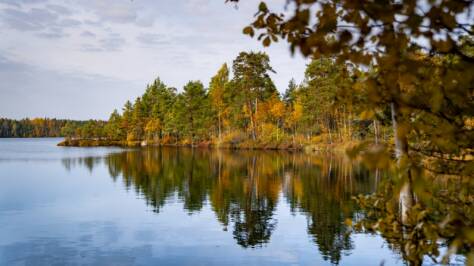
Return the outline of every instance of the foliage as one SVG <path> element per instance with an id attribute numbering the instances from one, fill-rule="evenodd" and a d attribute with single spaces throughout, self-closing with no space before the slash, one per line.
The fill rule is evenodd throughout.
<path id="1" fill-rule="evenodd" d="M 212 109 L 215 113 L 214 115 L 217 120 L 218 125 L 217 126 L 219 139 L 221 140 L 222 134 L 223 121 L 226 110 L 226 105 L 224 95 L 226 87 L 229 81 L 229 70 L 226 63 L 221 68 L 215 76 L 211 78 L 211 81 L 209 87 L 209 96 L 211 101 L 211 105 Z"/>
<path id="2" fill-rule="evenodd" d="M 373 194 L 366 202 L 358 201 L 367 209 L 374 205 L 381 206 L 369 219 L 376 217 L 389 222 L 384 228 L 380 226 L 371 227 L 385 234 L 391 229 L 403 244 L 401 248 L 406 260 L 412 264 L 421 264 L 424 253 L 436 257 L 437 243 L 443 237 L 442 230 L 435 225 L 437 215 L 420 198 L 425 192 L 432 201 L 439 201 L 441 196 L 434 191 L 421 191 L 415 186 L 428 176 L 420 168 L 427 168 L 435 173 L 431 178 L 441 177 L 445 174 L 456 174 L 458 179 L 473 177 L 473 134 L 472 121 L 474 114 L 474 77 L 470 73 L 474 73 L 473 32 L 473 2 L 448 0 L 434 1 L 404 0 L 400 1 L 290 0 L 287 4 L 292 10 L 284 14 L 273 12 L 268 8 L 265 2 L 261 2 L 253 22 L 242 31 L 251 36 L 257 34 L 265 47 L 282 38 L 288 42 L 293 52 L 297 50 L 306 56 L 318 59 L 332 57 L 339 62 L 351 62 L 356 68 L 357 83 L 354 87 L 355 99 L 365 103 L 364 119 L 376 118 L 390 109 L 395 154 L 396 186 L 391 187 L 391 193 Z M 454 225 L 448 240 L 449 251 L 457 251 L 461 242 L 471 253 L 473 240 L 465 236 L 466 230 L 472 227 L 472 215 L 467 215 L 463 222 Z M 378 154 L 375 158 L 388 158 L 390 149 L 382 147 L 374 148 L 369 145 L 363 145 L 354 149 L 364 156 Z M 455 201 L 464 203 L 463 197 L 452 190 L 447 195 L 451 201 L 442 213 L 448 217 L 458 217 L 457 209 L 452 205 Z M 399 208 L 389 211 L 388 205 L 393 204 L 394 197 L 399 203 Z M 374 122 L 375 139 L 378 139 L 378 123 Z M 328 134 L 332 123 L 325 123 Z M 421 213 L 422 218 L 412 219 Z M 313 95 L 308 100 L 318 100 Z M 468 200 L 467 206 L 473 209 Z M 429 217 L 430 223 L 424 217 Z"/>
<path id="3" fill-rule="evenodd" d="M 18 138 L 29 137 L 67 137 L 75 134 L 76 127 L 79 127 L 85 123 L 84 121 L 80 121 L 57 119 L 40 118 L 16 120 L 3 118 L 0 118 L 0 138 L 14 137 Z"/>
<path id="4" fill-rule="evenodd" d="M 259 103 L 264 101 L 278 93 L 272 81 L 269 76 L 269 72 L 275 72 L 270 65 L 270 60 L 267 54 L 250 52 L 251 53 L 241 52 L 233 62 L 233 67 L 234 77 L 232 81 L 235 85 L 234 88 L 240 88 L 240 95 L 238 95 L 238 103 L 244 110 L 246 121 L 250 126 L 251 135 L 253 140 L 257 140 L 257 133 L 258 127 L 256 119 Z"/>
<path id="5" fill-rule="evenodd" d="M 308 65 L 305 82 L 298 86 L 292 78 L 285 96 L 281 97 L 269 75 L 274 72 L 270 64 L 270 59 L 265 53 L 241 52 L 235 59 L 232 65 L 232 74 L 225 63 L 211 79 L 208 90 L 200 81 L 189 81 L 180 93 L 166 85 L 159 79 L 148 85 L 145 93 L 133 102 L 127 101 L 122 109 L 122 114 L 114 110 L 105 126 L 97 121 L 69 131 L 68 136 L 82 139 L 99 138 L 107 145 L 114 143 L 134 146 L 143 141 L 148 144 L 218 145 L 222 146 L 250 148 L 258 147 L 265 148 L 300 148 L 312 141 L 313 137 L 331 132 L 330 143 L 342 142 L 352 138 L 350 111 L 346 106 L 335 108 L 342 101 L 337 98 L 337 93 L 354 84 L 352 73 L 347 65 L 338 63 L 331 59 L 317 60 Z M 328 141 L 322 137 L 320 141 Z"/>

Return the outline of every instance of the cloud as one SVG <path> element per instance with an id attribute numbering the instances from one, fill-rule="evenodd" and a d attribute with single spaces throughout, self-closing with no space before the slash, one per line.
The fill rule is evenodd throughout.
<path id="1" fill-rule="evenodd" d="M 0 20 L 13 30 L 39 32 L 34 35 L 40 38 L 55 39 L 63 38 L 69 36 L 69 34 L 65 33 L 63 29 L 77 27 L 82 24 L 80 20 L 68 18 L 60 18 L 59 13 L 69 13 L 59 5 L 46 5 L 46 8 L 32 8 L 26 11 L 18 8 L 6 8 L 0 11 Z"/>
<path id="2" fill-rule="evenodd" d="M 73 14 L 73 11 L 70 9 L 64 6 L 55 4 L 49 4 L 45 6 L 47 9 L 55 12 L 60 15 L 63 15 L 68 16 Z"/>
<path id="3" fill-rule="evenodd" d="M 81 25 L 82 23 L 81 21 L 74 19 L 63 19 L 57 23 L 58 26 L 65 27 L 76 27 Z"/>
<path id="4" fill-rule="evenodd" d="M 93 1 L 81 1 L 77 3 L 81 8 L 87 12 L 93 13 L 96 19 L 90 19 L 85 23 L 97 26 L 101 26 L 106 23 L 113 24 L 129 24 L 141 27 L 152 27 L 157 19 L 157 9 L 154 7 L 160 4 L 154 1 L 136 1 L 98 0 Z M 175 5 L 176 3 L 171 2 L 167 5 Z M 166 0 L 162 2 L 168 2 Z"/>
<path id="5" fill-rule="evenodd" d="M 100 47 L 96 45 L 90 44 L 82 44 L 80 50 L 84 52 L 103 52 L 103 49 Z"/>
<path id="6" fill-rule="evenodd" d="M 69 36 L 70 35 L 65 33 L 60 29 L 58 28 L 54 28 L 50 30 L 45 32 L 39 33 L 36 35 L 39 37 L 49 39 L 55 39 L 64 38 Z"/>
<path id="7" fill-rule="evenodd" d="M 167 40 L 166 41 L 166 36 L 162 34 L 144 33 L 138 35 L 137 38 L 136 38 L 138 42 L 146 46 L 158 45 L 163 44 L 167 44 L 171 43 Z"/>
<path id="8" fill-rule="evenodd" d="M 101 46 L 104 51 L 117 51 L 125 45 L 126 41 L 127 40 L 119 35 L 121 34 L 116 33 L 112 33 L 107 37 L 99 40 L 99 42 Z"/>
<path id="9" fill-rule="evenodd" d="M 36 31 L 44 29 L 51 25 L 55 25 L 58 15 L 46 9 L 34 8 L 28 11 L 23 11 L 15 9 L 9 8 L 5 8 L 1 14 L 2 20 L 10 27 L 17 30 L 24 31 Z"/>
<path id="10" fill-rule="evenodd" d="M 102 0 L 101 0 L 97 0 L 93 1 L 83 1 L 79 3 L 86 9 L 93 12 L 100 20 L 104 22 L 121 23 L 132 23 L 136 21 L 137 17 L 137 12 L 132 0 L 130 1 Z"/>
<path id="11" fill-rule="evenodd" d="M 88 38 L 96 38 L 96 34 L 90 31 L 86 30 L 84 31 L 80 34 L 80 36 Z"/>
<path id="12" fill-rule="evenodd" d="M 120 34 L 115 33 L 111 33 L 106 37 L 102 38 L 97 41 L 99 42 L 91 43 L 86 43 L 82 45 L 81 46 L 81 50 L 87 52 L 111 52 L 118 51 L 125 46 L 126 42 L 127 43 L 125 38 L 121 37 Z M 84 32 L 80 35 L 88 35 L 85 37 L 91 37 L 90 32 Z M 95 34 L 94 37 L 95 39 Z"/>
<path id="13" fill-rule="evenodd" d="M 8 5 L 19 7 L 24 4 L 32 4 L 43 3 L 47 1 L 48 0 L 0 0 L 0 4 L 1 3 Z"/>
<path id="14" fill-rule="evenodd" d="M 100 27 L 104 24 L 101 21 L 97 20 L 85 19 L 84 22 L 84 24 L 88 26 Z"/>
<path id="15" fill-rule="evenodd" d="M 100 40 L 101 47 L 102 47 L 104 51 L 117 51 L 125 45 L 126 41 L 124 38 L 120 37 L 108 37 L 110 38 L 105 38 Z"/>
<path id="16" fill-rule="evenodd" d="M 194 12 L 202 15 L 207 14 L 211 12 L 210 4 L 210 0 L 187 0 L 185 4 L 185 8 L 189 11 L 194 13 Z"/>

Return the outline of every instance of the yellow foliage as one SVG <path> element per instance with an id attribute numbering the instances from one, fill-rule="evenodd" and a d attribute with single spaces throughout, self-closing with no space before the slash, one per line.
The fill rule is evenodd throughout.
<path id="1" fill-rule="evenodd" d="M 369 120 L 374 118 L 375 114 L 373 110 L 369 109 L 370 110 L 365 110 L 361 112 L 359 116 L 361 118 L 359 119 L 365 120 Z"/>
<path id="2" fill-rule="evenodd" d="M 260 136 L 260 140 L 266 143 L 277 142 L 281 140 L 283 136 L 283 131 L 282 131 L 275 125 L 271 123 L 264 123 L 261 127 L 261 131 L 259 135 Z"/>
<path id="3" fill-rule="evenodd" d="M 156 138 L 161 128 L 161 124 L 159 119 L 157 118 L 153 118 L 155 119 L 150 119 L 147 123 L 145 127 L 145 132 L 148 138 Z"/>
<path id="4" fill-rule="evenodd" d="M 133 131 L 127 134 L 127 142 L 136 141 L 140 139 L 135 135 Z"/>
<path id="5" fill-rule="evenodd" d="M 272 97 L 269 102 L 270 108 L 270 113 L 275 119 L 279 119 L 283 117 L 286 111 L 285 105 L 284 104 L 280 99 L 276 97 Z"/>
<path id="6" fill-rule="evenodd" d="M 301 118 L 303 114 L 303 107 L 300 101 L 296 101 L 293 107 L 292 118 L 295 121 L 299 121 Z"/>
<path id="7" fill-rule="evenodd" d="M 316 135 L 318 136 L 313 136 L 311 139 L 311 143 L 319 143 L 323 142 L 324 138 L 323 140 L 323 135 Z"/>

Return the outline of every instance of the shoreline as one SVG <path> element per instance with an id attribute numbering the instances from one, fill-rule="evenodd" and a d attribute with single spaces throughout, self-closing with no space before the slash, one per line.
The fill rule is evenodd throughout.
<path id="1" fill-rule="evenodd" d="M 307 144 L 298 144 L 294 146 L 290 144 L 281 145 L 257 143 L 219 144 L 208 142 L 202 142 L 194 144 L 170 143 L 162 143 L 142 141 L 123 141 L 111 140 L 89 139 L 65 139 L 58 143 L 57 146 L 66 147 L 118 147 L 127 148 L 150 147 L 177 147 L 200 148 L 219 149 L 242 150 L 272 150 L 279 151 L 277 150 L 286 151 L 329 151 L 340 150 L 344 151 L 349 147 L 351 143 L 329 143 Z"/>

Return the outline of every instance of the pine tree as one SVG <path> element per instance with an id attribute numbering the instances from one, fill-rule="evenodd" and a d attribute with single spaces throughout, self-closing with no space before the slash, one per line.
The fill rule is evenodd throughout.
<path id="1" fill-rule="evenodd" d="M 207 124 L 210 107 L 206 93 L 204 87 L 200 81 L 190 81 L 184 86 L 182 95 L 183 107 L 180 113 L 180 117 L 182 118 L 184 133 L 189 136 L 192 144 L 193 144 L 197 137 L 202 137 L 204 133 L 208 131 L 208 128 L 204 128 Z"/>
<path id="2" fill-rule="evenodd" d="M 259 101 L 261 102 L 278 93 L 269 75 L 270 72 L 275 72 L 270 65 L 270 60 L 267 54 L 259 52 L 260 53 L 250 52 L 241 52 L 233 62 L 233 71 L 234 75 L 233 82 L 240 92 L 240 99 L 242 102 L 242 107 L 249 123 L 251 135 L 253 140 L 257 139 L 257 126 L 255 118 L 258 108 Z"/>

